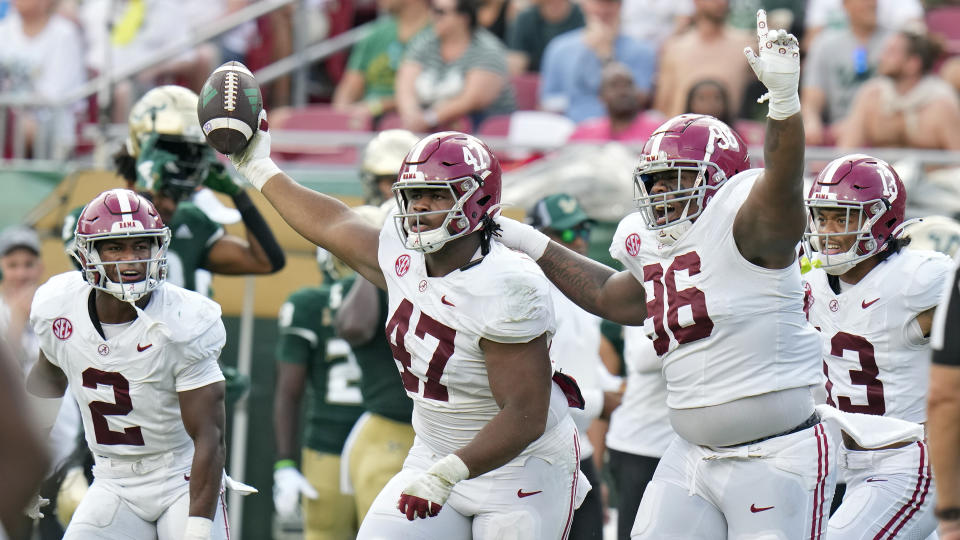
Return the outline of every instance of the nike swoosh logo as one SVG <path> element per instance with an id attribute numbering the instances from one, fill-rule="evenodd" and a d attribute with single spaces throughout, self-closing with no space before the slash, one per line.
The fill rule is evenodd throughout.
<path id="1" fill-rule="evenodd" d="M 444 294 L 441 298 L 441 302 L 452 307 L 455 307 L 455 305 L 447 300 Z"/>
<path id="2" fill-rule="evenodd" d="M 542 492 L 542 490 L 535 491 L 529 492 L 523 492 L 522 489 L 518 489 L 517 496 L 520 498 L 528 497 Z"/>
<path id="3" fill-rule="evenodd" d="M 862 301 L 862 308 L 865 309 L 867 308 L 879 300 L 881 298 L 877 298 L 870 302 Z"/>
<path id="4" fill-rule="evenodd" d="M 142 352 L 152 347 L 153 344 L 152 343 L 145 346 L 141 346 L 139 343 L 137 346 L 137 350 L 138 352 Z"/>
<path id="5" fill-rule="evenodd" d="M 883 482 L 888 480 L 881 478 L 880 478 L 869 478 L 865 481 L 868 482 Z"/>
<path id="6" fill-rule="evenodd" d="M 774 508 L 774 506 L 762 507 L 756 507 L 753 503 L 750 508 L 751 513 L 757 513 L 765 511 Z"/>

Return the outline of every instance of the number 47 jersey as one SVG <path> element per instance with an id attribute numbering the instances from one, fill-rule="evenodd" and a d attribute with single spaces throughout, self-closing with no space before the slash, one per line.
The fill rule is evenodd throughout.
<path id="1" fill-rule="evenodd" d="M 379 258 L 389 294 L 389 318 L 386 325 L 386 334 L 408 395 L 414 401 L 413 426 L 418 437 L 438 454 L 450 453 L 466 445 L 500 410 L 492 394 L 480 340 L 484 338 L 500 343 L 526 343 L 546 333 L 550 339 L 555 331 L 555 319 L 548 280 L 530 258 L 492 241 L 490 252 L 480 261 L 440 277 L 428 277 L 423 253 L 406 249 L 389 218 L 380 235 Z M 551 419 L 567 416 L 567 403 L 551 401 Z M 542 438 L 527 447 L 522 455 L 537 451 Z"/>
<path id="2" fill-rule="evenodd" d="M 810 322 L 821 331 L 823 350 L 823 369 L 827 377 L 826 387 L 828 403 L 846 412 L 883 415 L 919 423 L 926 422 L 926 398 L 929 385 L 930 346 L 916 319 L 919 314 L 938 305 L 952 267 L 951 259 L 937 252 L 906 249 L 894 254 L 872 269 L 861 281 L 837 294 L 830 286 L 826 272 L 815 268 L 805 275 L 811 289 Z"/>
<path id="3" fill-rule="evenodd" d="M 819 337 L 807 321 L 803 309 L 804 292 L 798 264 L 782 269 L 766 269 L 750 263 L 741 254 L 733 236 L 733 221 L 762 170 L 752 169 L 732 177 L 715 194 L 704 211 L 680 239 L 671 246 L 658 242 L 658 231 L 648 230 L 639 212 L 622 219 L 609 250 L 644 286 L 647 300 L 647 317 L 644 328 L 662 362 L 668 392 L 667 403 L 670 408 L 679 409 L 713 406 L 750 396 L 820 383 Z"/>
<path id="4" fill-rule="evenodd" d="M 63 371 L 81 412 L 89 448 L 96 455 L 125 459 L 138 459 L 148 455 L 192 449 L 192 441 L 184 429 L 177 393 L 195 389 L 224 380 L 217 361 L 226 338 L 218 304 L 199 294 L 165 283 L 153 291 L 146 309 L 137 311 L 138 317 L 125 328 L 107 332 L 109 339 L 103 339 L 91 320 L 88 304 L 92 289 L 77 270 L 54 276 L 38 289 L 31 308 L 31 323 L 40 340 L 41 350 L 50 362 Z"/>

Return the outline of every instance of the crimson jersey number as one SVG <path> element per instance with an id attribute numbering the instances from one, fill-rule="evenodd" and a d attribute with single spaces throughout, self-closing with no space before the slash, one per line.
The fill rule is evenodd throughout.
<path id="1" fill-rule="evenodd" d="M 844 350 L 857 353 L 861 370 L 849 370 L 851 384 L 865 386 L 867 403 L 863 405 L 854 405 L 849 396 L 838 396 L 834 402 L 832 390 L 834 385 L 830 380 L 827 362 L 823 362 L 823 369 L 827 379 L 825 386 L 827 393 L 827 403 L 843 411 L 848 412 L 878 415 L 885 415 L 885 404 L 883 384 L 878 378 L 879 372 L 875 357 L 873 345 L 863 337 L 842 332 L 838 332 L 831 340 L 831 355 L 842 359 Z"/>
<path id="2" fill-rule="evenodd" d="M 423 384 L 422 395 L 426 398 L 445 402 L 449 400 L 447 388 L 439 382 L 447 363 L 454 351 L 455 330 L 421 312 L 414 335 L 422 339 L 428 334 L 438 339 L 438 344 L 431 358 L 426 375 L 427 379 Z M 402 367 L 401 378 L 406 390 L 415 393 L 421 393 L 420 385 L 421 381 L 411 370 L 411 356 L 405 345 L 405 339 L 414 307 L 410 300 L 404 299 L 397 308 L 386 327 L 387 340 L 392 350 L 394 358 Z"/>
<path id="3" fill-rule="evenodd" d="M 114 392 L 114 403 L 102 401 L 94 401 L 89 404 L 96 439 L 99 444 L 108 445 L 120 445 L 145 446 L 140 426 L 126 427 L 122 432 L 110 430 L 105 416 L 125 416 L 133 410 L 132 403 L 129 393 L 129 383 L 122 374 L 115 372 L 107 372 L 92 368 L 87 368 L 82 374 L 82 385 L 87 388 L 97 389 L 98 385 L 111 386 Z"/>
<path id="4" fill-rule="evenodd" d="M 669 349 L 670 336 L 665 329 L 668 328 L 679 344 L 689 343 L 710 336 L 715 325 L 708 315 L 704 293 L 699 289 L 692 287 L 678 291 L 676 287 L 675 273 L 686 270 L 690 276 L 700 273 L 701 261 L 697 252 L 690 252 L 676 257 L 664 273 L 662 264 L 656 263 L 643 266 L 644 282 L 652 282 L 654 295 L 646 304 L 648 315 L 652 318 L 656 337 L 653 341 L 654 347 L 658 355 L 664 355 Z M 685 306 L 690 306 L 694 323 L 683 327 L 679 321 L 679 309 Z"/>

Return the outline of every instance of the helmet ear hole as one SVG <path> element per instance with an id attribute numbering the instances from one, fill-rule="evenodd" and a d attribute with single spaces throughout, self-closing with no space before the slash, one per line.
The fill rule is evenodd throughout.
<path id="1" fill-rule="evenodd" d="M 491 197 L 489 196 L 491 195 L 486 195 L 478 200 L 478 204 L 481 206 L 485 206 L 489 201 Z M 476 217 L 476 215 L 473 216 Z"/>

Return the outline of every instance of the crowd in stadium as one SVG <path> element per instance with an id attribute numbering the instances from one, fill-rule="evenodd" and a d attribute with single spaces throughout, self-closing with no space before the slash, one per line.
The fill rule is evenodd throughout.
<path id="1" fill-rule="evenodd" d="M 371 32 L 352 47 L 348 59 L 342 52 L 312 66 L 307 101 L 351 116 L 358 125 L 373 128 L 402 127 L 417 132 L 445 126 L 473 132 L 497 125 L 495 117 L 532 108 L 561 114 L 576 124 L 573 140 L 618 140 L 642 143 L 662 120 L 682 112 L 705 113 L 742 126 L 752 144 L 763 135 L 753 123 L 764 116 L 755 99 L 764 91 L 734 54 L 750 43 L 751 14 L 761 6 L 770 12 L 772 26 L 790 30 L 801 40 L 804 63 L 802 94 L 807 144 L 847 148 L 876 146 L 958 149 L 956 96 L 960 83 L 960 50 L 955 9 L 946 2 L 911 0 L 780 0 L 776 1 L 524 0 L 458 1 L 432 5 L 428 0 L 330 1 L 289 5 L 140 71 L 114 87 L 110 110 L 112 120 L 123 123 L 135 99 L 157 84 L 176 83 L 198 92 L 206 74 L 222 60 L 241 60 L 254 70 L 291 54 L 296 17 L 303 38 L 309 44 L 373 19 Z M 0 93 L 57 100 L 98 74 L 123 72 L 164 47 L 189 41 L 192 35 L 247 4 L 244 0 L 210 2 L 73 0 L 22 0 L 0 3 L 0 27 L 7 43 L 0 55 Z M 95 99 L 75 103 L 67 115 L 35 108 L 15 112 L 29 138 L 39 125 L 56 118 L 58 136 L 76 135 L 70 125 L 96 120 Z M 285 75 L 264 88 L 267 107 L 282 126 L 288 114 L 280 109 L 292 102 L 290 77 Z"/>
<path id="2" fill-rule="evenodd" d="M 52 276 L 44 268 L 44 234 L 27 223 L 0 229 L 0 405 L 6 412 L 0 426 L 0 540 L 230 539 L 227 493 L 270 500 L 273 539 L 590 539 L 861 538 L 960 539 L 960 345 L 959 224 L 960 118 L 960 4 L 930 0 L 310 0 L 286 4 L 197 44 L 193 36 L 258 3 L 251 0 L 0 0 L 0 100 L 2 157 L 86 158 L 92 123 L 125 124 L 126 137 L 111 146 L 110 188 L 63 212 L 61 243 L 74 268 Z M 314 272 L 301 276 L 277 313 L 271 388 L 224 364 L 221 354 L 232 336 L 212 276 L 257 275 L 267 282 L 289 267 L 288 232 L 316 247 Z M 311 64 L 304 97 L 289 73 L 263 83 L 261 121 L 241 152 L 217 154 L 197 116 L 212 72 L 225 61 L 241 61 L 253 72 L 363 24 L 367 30 L 349 48 Z M 271 140 L 274 134 L 302 130 L 368 133 L 361 151 L 345 154 L 358 173 L 363 204 L 350 207 L 340 193 L 321 193 L 297 177 L 295 166 L 333 164 Z M 227 428 L 232 406 L 252 390 L 271 396 L 271 422 L 248 435 L 273 440 L 269 485 L 250 486 L 231 478 Z M 587 163 L 609 141 L 625 145 L 633 200 L 614 220 L 597 210 L 610 178 L 574 190 L 561 161 L 585 146 Z M 70 104 L 62 101 L 97 76 L 130 73 L 105 91 Z M 506 216 L 507 190 L 536 175 L 518 221 Z M 911 167 L 865 154 L 871 151 L 938 150 Z M 804 151 L 825 147 L 832 157 L 814 165 Z M 538 152 L 510 152 L 522 132 Z M 154 53 L 179 43 L 182 50 L 146 65 Z M 613 236 L 597 240 L 605 221 Z"/>

